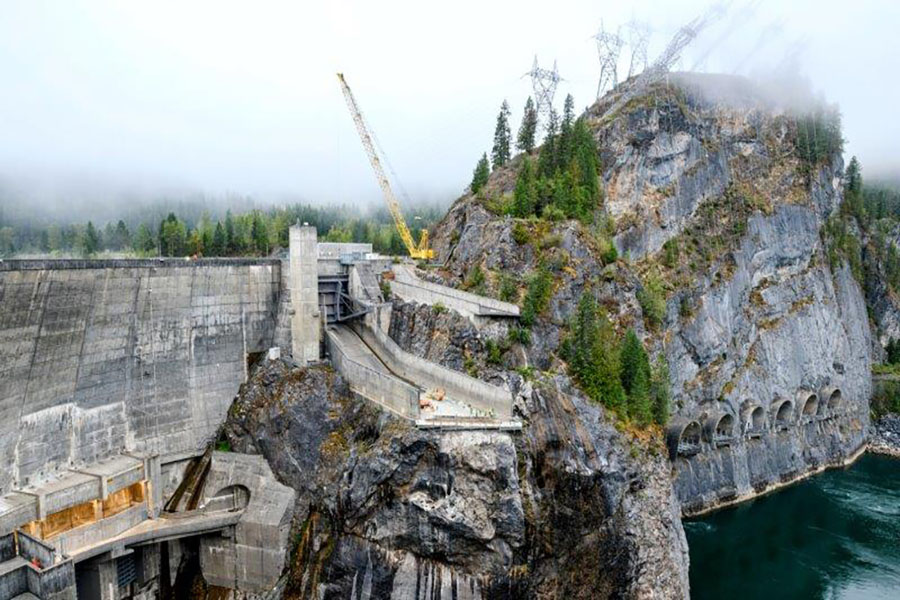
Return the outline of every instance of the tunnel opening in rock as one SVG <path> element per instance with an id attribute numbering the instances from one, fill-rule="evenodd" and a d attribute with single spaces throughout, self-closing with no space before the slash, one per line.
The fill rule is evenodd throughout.
<path id="1" fill-rule="evenodd" d="M 716 435 L 719 437 L 731 437 L 733 432 L 734 418 L 729 414 L 724 414 L 719 420 L 716 427 Z"/>
<path id="2" fill-rule="evenodd" d="M 809 394 L 806 398 L 803 404 L 802 411 L 802 416 L 805 417 L 811 418 L 817 415 L 818 411 L 818 398 L 816 394 Z"/>
<path id="3" fill-rule="evenodd" d="M 778 430 L 783 430 L 788 429 L 793 412 L 793 406 L 791 400 L 783 400 L 778 406 L 775 416 L 775 425 Z"/>
<path id="4" fill-rule="evenodd" d="M 760 406 L 756 406 L 751 412 L 749 424 L 749 432 L 757 436 L 761 435 L 765 428 L 765 414 L 764 409 Z"/>
<path id="5" fill-rule="evenodd" d="M 678 447 L 679 454 L 689 454 L 694 453 L 699 450 L 699 446 L 701 441 L 701 428 L 699 423 L 695 421 L 690 421 L 685 427 L 680 436 Z"/>
<path id="6" fill-rule="evenodd" d="M 699 452 L 701 443 L 701 437 L 704 431 L 699 421 L 693 421 L 678 419 L 668 427 L 666 435 L 670 458 L 674 459 L 677 456 L 690 456 Z"/>
<path id="7" fill-rule="evenodd" d="M 827 403 L 829 412 L 834 415 L 840 409 L 842 402 L 842 393 L 840 389 L 834 389 L 830 395 Z"/>

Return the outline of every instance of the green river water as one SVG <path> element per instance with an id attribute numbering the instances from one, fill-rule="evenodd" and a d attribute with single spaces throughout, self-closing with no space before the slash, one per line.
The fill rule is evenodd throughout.
<path id="1" fill-rule="evenodd" d="M 780 598 L 865 600 L 900 599 L 900 460 L 882 456 L 865 455 L 850 467 L 825 472 L 776 492 L 735 507 L 723 509 L 684 523 L 690 550 L 690 579 L 692 599 L 758 599 L 775 600 Z"/>

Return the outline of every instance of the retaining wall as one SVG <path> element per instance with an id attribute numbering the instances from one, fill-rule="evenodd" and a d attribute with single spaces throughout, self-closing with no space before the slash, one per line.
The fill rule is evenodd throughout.
<path id="1" fill-rule="evenodd" d="M 0 260 L 0 465 L 0 494 L 35 477 L 72 464 L 95 462 L 125 450 L 163 454 L 196 451 L 214 434 L 246 373 L 246 353 L 263 351 L 272 346 L 281 290 L 281 261 L 269 259 L 151 259 L 143 260 Z"/>
<path id="2" fill-rule="evenodd" d="M 27 560 L 37 559 L 44 568 L 48 567 L 56 562 L 57 554 L 54 548 L 31 536 L 20 530 L 15 533 L 18 544 L 18 554 Z"/>
<path id="3" fill-rule="evenodd" d="M 390 370 L 405 380 L 415 382 L 422 387 L 431 389 L 442 388 L 449 397 L 469 403 L 472 407 L 490 414 L 497 419 L 509 419 L 512 415 L 512 398 L 510 393 L 506 390 L 403 351 L 376 323 L 380 320 L 377 313 L 385 308 L 380 307 L 374 314 L 367 315 L 365 324 L 354 323 L 352 327 L 386 364 Z"/>
<path id="4" fill-rule="evenodd" d="M 341 344 L 333 331 L 326 331 L 329 352 L 332 362 L 337 370 L 348 383 L 353 391 L 367 398 L 404 417 L 415 420 L 419 417 L 419 390 L 413 386 L 391 375 L 379 372 L 364 365 L 350 357 Z"/>

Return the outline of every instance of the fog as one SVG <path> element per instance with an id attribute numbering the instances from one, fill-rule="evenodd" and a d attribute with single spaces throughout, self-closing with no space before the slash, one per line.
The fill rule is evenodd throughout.
<path id="1" fill-rule="evenodd" d="M 359 205 L 382 201 L 334 75 L 342 70 L 411 202 L 449 202 L 466 187 L 478 156 L 490 149 L 497 110 L 505 98 L 511 104 L 514 130 L 532 83 L 524 76 L 535 55 L 546 68 L 556 59 L 562 79 L 556 95 L 557 108 L 569 92 L 581 108 L 593 103 L 600 69 L 593 38 L 602 19 L 607 31 L 636 18 L 651 26 L 649 57 L 658 55 L 677 28 L 708 8 L 707 1 L 452 2 L 210 2 L 84 0 L 51 2 L 2 2 L 0 41 L 0 202 L 6 215 L 35 211 L 46 214 L 109 215 L 136 204 L 163 198 L 192 198 L 214 203 L 254 205 L 299 201 Z M 847 153 L 859 155 L 867 176 L 896 179 L 900 131 L 893 105 L 899 91 L 896 75 L 900 5 L 872 0 L 730 2 L 728 13 L 687 48 L 677 68 L 787 79 L 841 105 Z M 625 48 L 619 75 L 628 69 Z"/>

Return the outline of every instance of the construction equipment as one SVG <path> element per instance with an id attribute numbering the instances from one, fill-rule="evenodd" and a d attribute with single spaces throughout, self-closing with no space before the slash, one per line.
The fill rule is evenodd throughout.
<path id="1" fill-rule="evenodd" d="M 428 247 L 428 230 L 423 230 L 418 244 L 415 243 L 401 211 L 400 206 L 381 165 L 373 140 L 360 109 L 342 73 L 337 74 L 346 101 L 362 143 L 365 149 L 399 234 L 411 257 L 415 259 L 433 259 L 434 251 Z"/>

